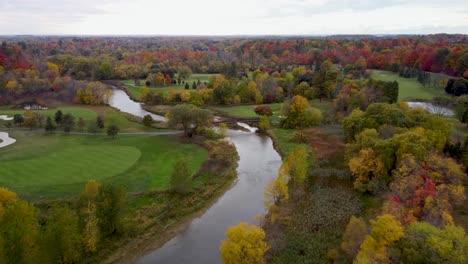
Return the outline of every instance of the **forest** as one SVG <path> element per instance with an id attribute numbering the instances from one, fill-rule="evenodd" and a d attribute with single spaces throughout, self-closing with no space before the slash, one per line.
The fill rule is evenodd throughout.
<path id="1" fill-rule="evenodd" d="M 437 34 L 433 35 L 341 35 L 322 37 L 208 37 L 0 36 L 0 128 L 7 136 L 0 135 L 0 263 L 178 263 L 191 258 L 199 245 L 190 244 L 190 249 L 167 256 L 167 247 L 190 243 L 190 225 L 201 230 L 206 227 L 206 248 L 200 253 L 208 263 L 390 263 L 468 263 L 468 209 L 466 199 L 468 191 L 468 36 L 461 34 Z M 222 219 L 219 227 L 207 227 L 213 218 Z M 247 201 L 248 192 L 255 192 L 254 200 Z M 174 245 L 173 236 L 184 242 Z M 234 199 L 236 191 L 246 197 Z"/>

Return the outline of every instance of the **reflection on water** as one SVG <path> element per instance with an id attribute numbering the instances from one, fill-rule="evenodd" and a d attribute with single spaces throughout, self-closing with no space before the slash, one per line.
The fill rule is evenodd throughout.
<path id="1" fill-rule="evenodd" d="M 207 211 L 201 217 L 194 219 L 188 228 L 168 242 L 161 248 L 152 252 L 140 259 L 138 263 L 198 263 L 202 264 L 211 263 L 222 263 L 220 258 L 219 249 L 220 241 L 225 239 L 225 233 L 228 227 L 243 222 L 256 223 L 255 216 L 266 214 L 263 204 L 263 194 L 267 181 L 276 178 L 281 162 L 281 158 L 275 150 L 269 137 L 257 135 L 253 132 L 246 132 L 229 130 L 229 140 L 234 143 L 240 156 L 238 171 L 238 179 L 234 186 L 228 191 Z M 256 130 L 245 124 L 239 124 L 251 131 Z"/>
<path id="2" fill-rule="evenodd" d="M 455 115 L 454 111 L 448 108 L 443 107 L 435 105 L 431 103 L 423 102 L 407 102 L 408 106 L 411 108 L 422 108 L 429 113 L 438 115 L 443 116 L 455 116 Z"/>
<path id="3" fill-rule="evenodd" d="M 159 249 L 152 252 L 140 259 L 138 263 L 168 263 L 172 264 L 183 263 L 198 263 L 202 264 L 221 263 L 219 251 L 220 240 L 225 239 L 225 233 L 228 227 L 243 222 L 255 223 L 255 216 L 266 214 L 263 204 L 263 194 L 265 186 L 270 179 L 276 178 L 281 162 L 281 158 L 275 150 L 269 137 L 255 134 L 256 129 L 245 124 L 238 124 L 251 132 L 229 130 L 229 140 L 235 145 L 240 157 L 239 164 L 237 171 L 238 177 L 233 187 L 229 190 L 210 208 L 200 217 L 193 220 L 187 228 Z M 111 106 L 120 110 L 141 117 L 149 113 L 155 120 L 165 120 L 162 116 L 152 114 L 142 109 L 140 104 L 131 100 L 125 92 L 121 90 L 114 89 L 110 102 Z"/>
<path id="4" fill-rule="evenodd" d="M 141 104 L 130 99 L 128 95 L 124 91 L 117 89 L 113 89 L 112 95 L 109 101 L 109 105 L 120 110 L 120 111 L 132 114 L 136 116 L 143 117 L 149 114 L 154 120 L 159 121 L 164 121 L 165 119 L 164 117 L 159 115 L 153 114 L 141 108 Z"/>

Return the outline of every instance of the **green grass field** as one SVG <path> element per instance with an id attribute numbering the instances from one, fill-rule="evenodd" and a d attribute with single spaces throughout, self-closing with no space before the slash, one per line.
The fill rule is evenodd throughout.
<path id="1" fill-rule="evenodd" d="M 220 106 L 209 107 L 212 109 L 216 111 L 222 112 L 234 117 L 245 118 L 254 118 L 258 117 L 254 110 L 257 105 L 241 105 L 237 106 L 228 106 L 224 107 Z M 276 103 L 272 104 L 268 104 L 272 110 L 273 114 L 270 119 L 275 122 L 279 122 L 280 120 L 279 116 L 281 115 L 281 107 L 282 103 Z"/>
<path id="2" fill-rule="evenodd" d="M 197 171 L 208 155 L 206 149 L 194 144 L 181 144 L 175 136 L 127 135 L 120 135 L 114 140 L 106 136 L 48 135 L 41 132 L 29 131 L 11 131 L 9 135 L 18 141 L 14 144 L 0 149 L 0 185 L 8 188 L 18 193 L 23 199 L 34 200 L 45 198 L 63 198 L 79 194 L 86 182 L 91 179 L 96 179 L 124 185 L 129 192 L 136 192 L 150 190 L 162 190 L 168 188 L 170 176 L 172 172 L 174 163 L 181 157 L 189 158 L 192 172 Z"/>
<path id="3" fill-rule="evenodd" d="M 373 79 L 385 81 L 397 81 L 399 84 L 399 101 L 405 101 L 419 99 L 431 99 L 437 96 L 442 96 L 446 95 L 444 90 L 427 87 L 423 87 L 417 80 L 416 78 L 406 78 L 400 77 L 397 73 L 389 72 L 391 71 L 372 70 L 371 75 Z"/>
<path id="4" fill-rule="evenodd" d="M 105 125 L 115 124 L 119 127 L 121 132 L 128 132 L 149 131 L 153 129 L 148 128 L 139 123 L 128 120 L 122 113 L 115 109 L 111 107 L 103 106 L 63 106 L 55 109 L 41 110 L 34 110 L 40 113 L 46 117 L 49 116 L 53 118 L 56 112 L 60 109 L 64 114 L 69 113 L 75 116 L 75 130 L 79 130 L 77 125 L 79 117 L 83 118 L 86 124 L 84 129 L 85 131 L 89 123 L 96 121 L 98 114 L 103 114 L 105 122 Z M 5 115 L 12 116 L 15 114 L 24 114 L 25 110 L 20 109 L 10 110 L 0 110 L 0 115 Z M 0 125 L 6 123 L 6 121 L 1 120 Z"/>
<path id="5" fill-rule="evenodd" d="M 145 86 L 146 79 L 141 79 L 143 80 L 140 80 L 141 85 L 139 86 L 135 86 L 134 84 L 134 80 L 125 80 L 121 81 L 125 86 L 128 91 L 132 94 L 132 96 L 138 99 L 141 93 L 139 89 Z M 185 85 L 186 84 L 172 84 L 172 85 L 160 87 L 150 87 L 150 92 L 151 90 L 154 94 L 155 93 L 161 92 L 166 95 L 168 94 L 170 90 L 175 90 L 184 89 Z M 192 74 L 186 81 L 190 84 L 190 89 L 192 89 L 192 84 L 195 80 L 196 83 L 199 79 L 200 81 L 201 82 L 208 82 L 209 77 L 215 74 Z"/>
<path id="6" fill-rule="evenodd" d="M 253 118 L 258 117 L 254 110 L 257 105 L 240 105 L 238 106 L 217 106 L 209 107 L 214 110 L 225 113 L 234 117 L 245 118 Z M 323 100 L 321 103 L 318 99 L 314 99 L 308 102 L 313 107 L 318 108 L 322 113 L 326 113 L 331 111 L 333 106 L 333 101 Z M 274 103 L 272 104 L 268 104 L 271 108 L 273 112 L 271 119 L 274 122 L 280 122 L 281 111 L 282 103 Z"/>

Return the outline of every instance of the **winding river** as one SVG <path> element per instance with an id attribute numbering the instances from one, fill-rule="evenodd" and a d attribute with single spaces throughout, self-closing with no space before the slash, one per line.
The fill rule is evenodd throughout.
<path id="1" fill-rule="evenodd" d="M 188 227 L 160 248 L 151 252 L 139 259 L 137 263 L 169 263 L 173 264 L 184 263 L 205 264 L 210 263 L 222 263 L 219 251 L 220 240 L 225 239 L 225 233 L 228 227 L 243 222 L 256 223 L 256 215 L 262 215 L 266 213 L 263 203 L 263 192 L 268 181 L 277 177 L 277 173 L 281 164 L 281 158 L 273 147 L 270 137 L 257 135 L 252 128 L 245 124 L 239 123 L 243 127 L 247 128 L 249 132 L 229 130 L 229 139 L 236 147 L 240 157 L 239 164 L 237 169 L 238 177 L 234 185 L 221 197 L 201 216 L 193 220 Z M 131 100 L 126 93 L 120 90 L 114 90 L 110 105 L 122 111 L 142 117 L 149 113 L 141 108 L 140 104 Z M 164 117 L 152 114 L 154 120 L 160 120 Z"/>

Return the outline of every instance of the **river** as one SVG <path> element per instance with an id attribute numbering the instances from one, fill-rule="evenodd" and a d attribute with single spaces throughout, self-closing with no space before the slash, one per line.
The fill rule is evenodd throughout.
<path id="1" fill-rule="evenodd" d="M 269 180 L 276 178 L 281 162 L 281 158 L 274 148 L 272 141 L 269 137 L 256 134 L 253 128 L 245 124 L 239 123 L 243 127 L 247 128 L 249 132 L 233 130 L 228 130 L 228 140 L 234 144 L 240 156 L 239 165 L 237 169 L 238 176 L 235 184 L 214 203 L 203 215 L 193 220 L 189 226 L 184 230 L 160 248 L 155 250 L 140 258 L 137 263 L 169 263 L 173 264 L 184 263 L 202 264 L 221 263 L 219 248 L 221 240 L 225 239 L 225 233 L 228 227 L 242 222 L 257 223 L 256 215 L 264 215 L 266 211 L 263 205 L 263 193 L 266 185 Z M 142 109 L 140 104 L 131 100 L 126 93 L 120 90 L 115 90 L 109 104 L 123 112 L 130 113 L 141 117 L 149 113 Z M 161 120 L 162 116 L 152 114 L 154 120 Z"/>

